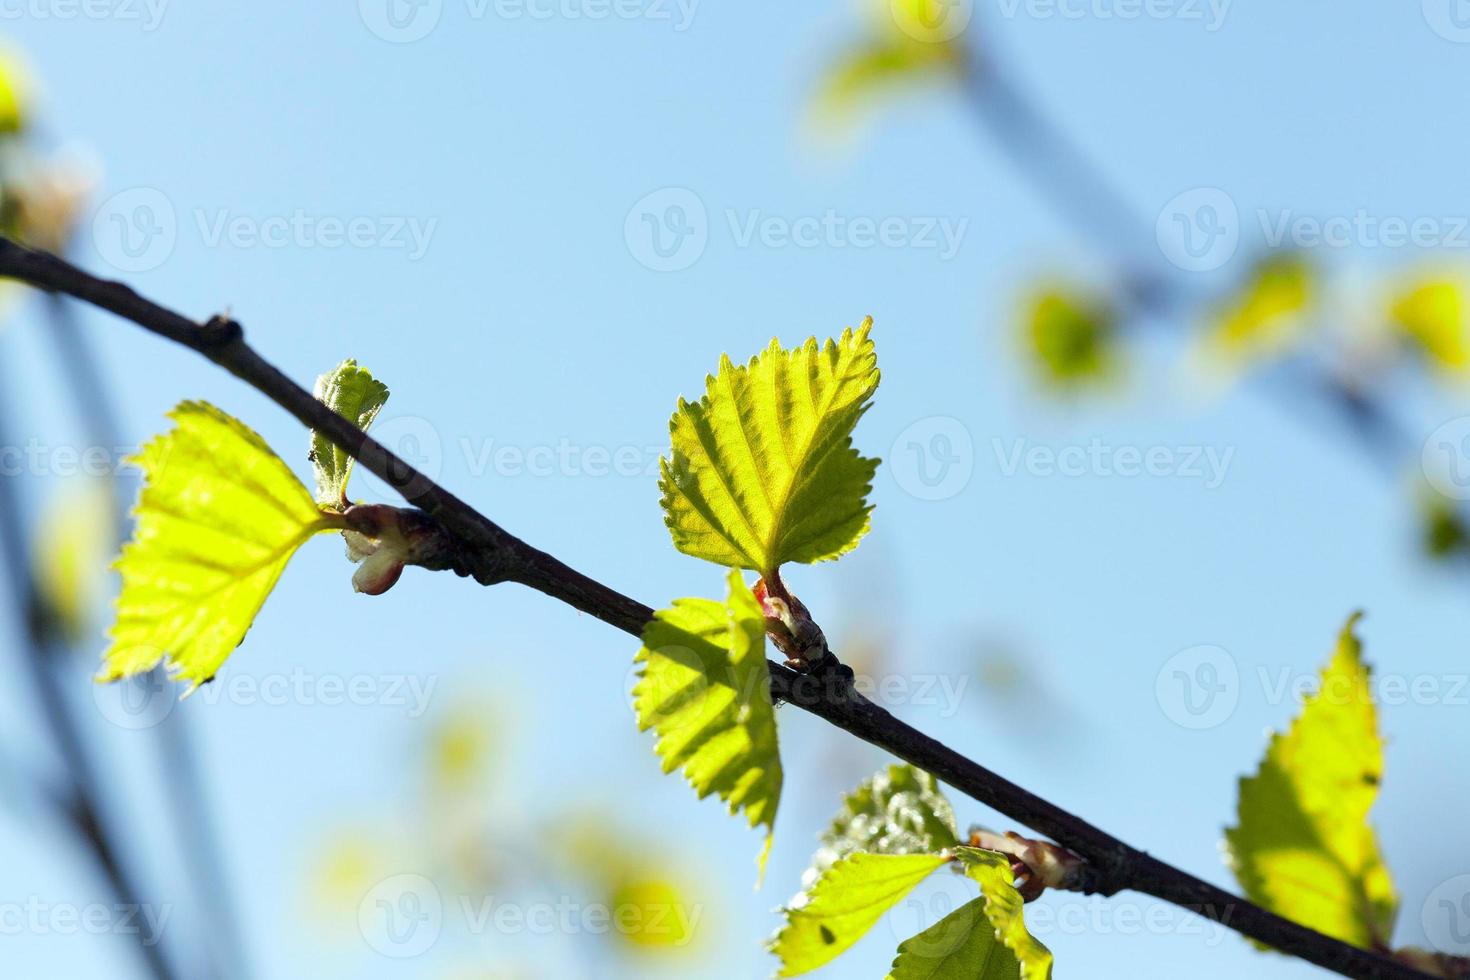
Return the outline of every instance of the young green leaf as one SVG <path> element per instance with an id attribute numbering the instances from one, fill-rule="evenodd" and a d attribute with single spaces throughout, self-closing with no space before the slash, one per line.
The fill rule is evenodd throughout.
<path id="1" fill-rule="evenodd" d="M 1366 667 L 1354 629 L 1360 615 L 1355 614 L 1341 631 L 1334 656 L 1322 673 L 1320 690 L 1308 700 L 1287 733 L 1274 735 L 1257 773 L 1240 781 L 1237 826 L 1225 833 L 1233 870 L 1251 901 L 1327 935 L 1366 949 L 1388 942 L 1397 910 L 1396 893 L 1367 817 L 1376 797 L 1383 770 L 1382 748 Z"/>
<path id="2" fill-rule="evenodd" d="M 768 576 L 786 561 L 811 562 L 835 558 L 855 547 L 868 528 L 871 508 L 865 501 L 878 461 L 860 456 L 850 442 L 854 427 L 869 406 L 879 378 L 869 319 L 819 348 L 814 337 L 799 349 L 787 351 L 774 339 L 768 348 L 741 368 L 723 356 L 718 374 L 707 379 L 707 392 L 697 404 L 681 400 L 671 421 L 672 457 L 661 460 L 661 504 L 676 547 L 687 554 L 730 567 L 747 568 Z"/>
<path id="3" fill-rule="evenodd" d="M 980 885 L 984 914 L 995 937 L 1019 963 L 1021 980 L 1050 980 L 1054 958 L 1047 948 L 1031 936 L 1025 925 L 1023 911 L 1024 901 L 1015 887 L 1009 857 L 998 852 L 968 847 L 957 847 L 955 853 L 968 875 Z"/>
<path id="4" fill-rule="evenodd" d="M 932 854 L 895 855 L 852 853 L 838 860 L 784 910 L 786 922 L 774 938 L 769 949 L 781 959 L 780 977 L 796 976 L 825 965 L 858 941 L 883 915 L 929 875 L 949 861 L 947 856 Z"/>
<path id="5" fill-rule="evenodd" d="M 934 776 L 907 764 L 895 764 L 871 777 L 845 798 L 842 809 L 822 837 L 822 847 L 816 854 L 813 864 L 818 871 L 824 870 L 840 858 L 857 851 L 895 855 L 938 852 L 956 846 L 959 842 L 953 811 Z"/>
<path id="6" fill-rule="evenodd" d="M 115 567 L 121 572 L 122 588 L 99 680 L 108 681 L 147 671 L 163 660 L 193 688 L 211 679 L 244 636 L 292 554 L 313 534 L 342 528 L 341 520 L 318 509 L 306 488 L 261 438 L 237 419 L 204 402 L 182 402 L 169 414 L 178 427 L 151 440 L 131 462 L 141 466 L 146 480 L 135 514 L 136 526 Z"/>
<path id="7" fill-rule="evenodd" d="M 351 359 L 346 359 L 331 372 L 318 376 L 314 396 L 366 432 L 389 396 L 389 389 Z M 352 457 L 314 429 L 310 434 L 311 447 L 309 456 L 314 466 L 316 481 L 316 502 L 322 506 L 342 510 L 347 506 L 346 487 L 354 461 Z"/>
<path id="8" fill-rule="evenodd" d="M 1021 964 L 1014 954 L 999 941 L 986 915 L 986 899 L 978 898 L 957 909 L 934 925 L 900 944 L 887 980 L 1021 980 Z"/>
<path id="9" fill-rule="evenodd" d="M 768 669 L 764 654 L 765 622 L 761 609 L 737 569 L 728 574 L 728 598 L 724 604 L 704 599 L 679 599 L 648 623 L 635 661 L 643 665 L 632 693 L 640 730 L 654 729 L 658 737 L 656 747 L 666 774 L 680 767 L 701 799 L 713 792 L 726 802 L 732 814 L 743 808 L 751 826 L 764 824 L 769 832 L 759 861 L 762 871 L 769 851 L 782 780 Z"/>

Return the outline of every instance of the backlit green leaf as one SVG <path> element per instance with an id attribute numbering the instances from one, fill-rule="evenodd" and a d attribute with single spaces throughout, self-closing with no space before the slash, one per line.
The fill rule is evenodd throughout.
<path id="1" fill-rule="evenodd" d="M 796 350 L 784 350 L 777 341 L 740 368 L 724 356 L 718 374 L 707 379 L 707 392 L 696 404 L 681 400 L 671 421 L 672 457 L 661 460 L 662 507 L 676 547 L 687 554 L 730 567 L 748 568 L 768 576 L 786 561 L 809 562 L 835 558 L 852 549 L 868 529 L 871 507 L 865 502 L 878 461 L 861 457 L 851 444 L 853 428 L 869 406 L 879 379 L 869 320 L 820 347 L 814 338 Z"/>
<path id="2" fill-rule="evenodd" d="M 364 430 L 368 429 L 389 396 L 389 389 L 353 360 L 348 358 L 332 371 L 319 377 L 315 387 L 315 397 Z M 320 433 L 313 429 L 309 457 L 314 465 L 316 480 L 316 500 L 321 506 L 342 509 L 347 505 L 346 487 L 354 461 L 352 457 Z"/>
<path id="3" fill-rule="evenodd" d="M 765 622 L 761 609 L 739 572 L 733 569 L 728 576 L 728 597 L 725 603 L 695 598 L 675 600 L 673 607 L 658 612 L 643 630 L 643 645 L 635 660 L 643 665 L 632 693 L 640 730 L 653 729 L 658 737 L 656 747 L 666 773 L 681 768 L 701 799 L 713 792 L 727 802 L 731 814 L 743 809 L 751 826 L 764 824 L 769 832 L 759 862 L 762 869 L 769 850 L 782 779 L 765 646 Z"/>
<path id="4" fill-rule="evenodd" d="M 1240 781 L 1237 827 L 1226 831 L 1228 849 L 1236 875 L 1250 900 L 1322 933 L 1367 949 L 1389 940 L 1397 909 L 1397 897 L 1367 817 L 1376 797 L 1383 770 L 1382 749 L 1368 675 L 1354 631 L 1358 618 L 1355 614 L 1341 632 L 1334 657 L 1322 673 L 1320 691 L 1306 700 L 1302 712 L 1285 734 L 1275 734 L 1257 773 Z"/>
<path id="5" fill-rule="evenodd" d="M 985 898 L 977 898 L 959 908 L 928 929 L 900 944 L 887 980 L 1021 980 L 1020 964 L 1015 955 L 1000 942 L 986 915 Z"/>
<path id="6" fill-rule="evenodd" d="M 959 843 L 954 814 L 937 781 L 931 774 L 906 764 L 895 764 L 869 778 L 844 799 L 843 807 L 822 837 L 823 846 L 814 859 L 814 867 L 820 872 L 837 860 L 855 851 L 894 855 L 938 852 L 955 846 Z"/>
<path id="7" fill-rule="evenodd" d="M 930 874 L 948 862 L 948 856 L 932 854 L 893 855 L 852 853 L 836 862 L 822 874 L 811 888 L 799 895 L 785 911 L 786 923 L 773 939 L 770 949 L 781 959 L 780 976 L 796 976 L 825 965 L 858 941 L 881 917 Z"/>
<path id="8" fill-rule="evenodd" d="M 1021 980 L 1049 980 L 1052 972 L 1053 957 L 1049 950 L 1032 936 L 1026 928 L 1023 912 L 1024 901 L 1015 887 L 1009 859 L 1006 855 L 988 850 L 960 846 L 955 852 L 969 876 L 979 884 L 982 892 L 983 911 L 995 937 L 1019 963 Z M 955 976 L 986 976 L 982 974 L 969 973 Z"/>
<path id="9" fill-rule="evenodd" d="M 99 680 L 114 680 L 149 670 L 165 658 L 173 671 L 195 687 L 211 679 L 242 639 L 292 554 L 313 534 L 343 527 L 336 515 L 321 512 L 302 483 L 260 437 L 236 419 L 205 402 L 183 402 L 169 414 L 177 428 L 150 441 L 132 461 L 142 468 L 146 481 L 137 507 L 133 536 L 115 565 L 123 577 L 116 615 Z"/>

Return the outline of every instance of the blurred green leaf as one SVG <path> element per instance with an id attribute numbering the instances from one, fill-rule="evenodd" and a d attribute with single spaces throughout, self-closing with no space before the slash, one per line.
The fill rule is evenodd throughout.
<path id="1" fill-rule="evenodd" d="M 1464 372 L 1470 365 L 1470 325 L 1467 321 L 1466 283 L 1449 276 L 1417 282 L 1391 301 L 1390 320 L 1403 336 L 1439 368 L 1451 372 Z"/>
<path id="2" fill-rule="evenodd" d="M 1053 287 L 1037 293 L 1028 303 L 1024 324 L 1028 350 L 1041 378 L 1059 388 L 1072 388 L 1109 378 L 1116 371 L 1116 318 L 1111 308 L 1104 303 L 1063 287 Z"/>
<path id="3" fill-rule="evenodd" d="M 657 736 L 656 748 L 666 774 L 680 768 L 701 799 L 713 792 L 727 803 L 731 814 L 743 809 L 751 826 L 764 824 L 769 832 L 758 863 L 763 873 L 783 781 L 765 650 L 765 620 L 759 605 L 737 569 L 728 576 L 728 597 L 725 603 L 695 598 L 678 599 L 645 626 L 636 662 L 643 665 L 632 693 L 640 730 L 653 729 Z"/>
<path id="4" fill-rule="evenodd" d="M 707 898 L 691 890 L 700 877 L 694 867 L 679 859 L 666 834 L 645 841 L 640 834 L 609 820 L 606 806 L 577 807 L 572 817 L 550 828 L 546 838 L 555 842 L 553 855 L 566 869 L 604 893 L 616 923 L 620 908 L 628 908 L 627 920 L 612 931 L 613 937 L 636 952 L 666 954 L 672 952 L 707 952 L 710 944 L 703 941 L 711 932 L 708 924 L 701 931 L 700 924 L 708 922 Z"/>
<path id="5" fill-rule="evenodd" d="M 906 88 L 956 77 L 963 63 L 953 47 L 925 43 L 900 35 L 874 39 L 855 46 L 840 56 L 822 80 L 815 106 L 819 122 L 843 121 L 872 106 L 877 99 Z"/>
<path id="6" fill-rule="evenodd" d="M 1389 941 L 1397 909 L 1397 897 L 1368 818 L 1382 778 L 1383 758 L 1369 676 L 1354 630 L 1360 616 L 1355 614 L 1341 632 L 1334 657 L 1321 674 L 1321 686 L 1286 733 L 1274 735 L 1257 773 L 1240 781 L 1237 827 L 1226 831 L 1227 848 L 1236 875 L 1251 901 L 1320 932 L 1362 948 L 1373 948 Z"/>
<path id="7" fill-rule="evenodd" d="M 482 781 L 493 763 L 501 761 L 495 723 L 503 718 L 503 713 L 481 701 L 469 701 L 449 711 L 436 720 L 429 733 L 427 767 L 432 787 L 438 791 L 453 794 L 468 794 Z"/>
<path id="8" fill-rule="evenodd" d="M 773 939 L 770 949 L 781 961 L 780 977 L 796 976 L 825 965 L 858 941 L 886 912 L 904 898 L 921 881 L 950 860 L 947 856 L 933 854 L 896 855 L 852 853 L 835 862 L 784 911 L 786 922 Z"/>
<path id="9" fill-rule="evenodd" d="M 315 397 L 366 432 L 389 397 L 389 389 L 351 359 L 346 359 L 331 372 L 319 376 L 315 388 Z M 317 504 L 344 510 L 347 505 L 346 488 L 354 461 L 350 455 L 314 429 L 310 437 L 311 447 L 309 455 L 315 470 Z"/>
<path id="10" fill-rule="evenodd" d="M 92 607 L 98 596 L 111 551 L 115 547 L 112 491 L 107 481 L 90 479 L 49 498 L 33 543 L 32 566 L 40 601 L 68 643 L 79 644 L 89 632 Z"/>
<path id="11" fill-rule="evenodd" d="M 1206 362 L 1229 368 L 1241 368 L 1278 355 L 1290 349 L 1304 333 L 1317 288 L 1315 271 L 1301 254 L 1285 252 L 1270 255 L 1258 262 L 1240 289 L 1217 308 L 1202 346 Z"/>
<path id="12" fill-rule="evenodd" d="M 1434 493 L 1427 493 L 1421 496 L 1420 511 L 1423 543 L 1426 551 L 1432 559 L 1442 560 L 1464 550 L 1470 542 L 1470 532 L 1456 504 Z"/>
<path id="13" fill-rule="evenodd" d="M 27 69 L 19 58 L 11 52 L 0 50 L 0 135 L 18 133 L 24 128 L 29 112 L 28 102 L 30 85 Z"/>
<path id="14" fill-rule="evenodd" d="M 201 402 L 182 402 L 170 414 L 177 428 L 150 441 L 132 461 L 141 466 L 145 477 L 133 534 L 115 565 L 122 575 L 122 588 L 99 680 L 109 681 L 144 672 L 166 659 L 171 669 L 194 687 L 211 679 L 248 630 L 291 556 L 312 535 L 341 528 L 339 522 L 320 512 L 304 485 L 254 431 L 214 406 Z"/>
<path id="15" fill-rule="evenodd" d="M 852 445 L 852 432 L 869 405 L 880 378 L 868 320 L 820 348 L 813 337 L 797 350 L 786 350 L 776 341 L 741 368 L 723 356 L 717 376 L 707 378 L 707 393 L 695 404 L 681 398 L 671 422 L 672 457 L 661 460 L 661 488 L 665 522 L 679 551 L 725 566 L 750 569 L 769 577 L 783 562 L 813 562 L 835 558 L 854 548 L 868 529 L 871 507 L 866 500 L 879 461 L 862 457 Z"/>
<path id="16" fill-rule="evenodd" d="M 964 24 L 953 18 L 966 16 L 967 11 L 943 0 L 870 0 L 869 32 L 839 55 L 820 83 L 815 105 L 817 123 L 845 122 L 861 111 L 872 108 L 880 98 L 902 90 L 962 78 L 966 65 L 966 52 L 956 33 Z"/>
<path id="17" fill-rule="evenodd" d="M 696 921 L 693 911 L 694 905 L 671 879 L 654 874 L 628 875 L 613 888 L 608 904 L 618 925 L 612 932 L 621 940 L 635 949 L 649 950 L 687 947 L 693 939 Z"/>

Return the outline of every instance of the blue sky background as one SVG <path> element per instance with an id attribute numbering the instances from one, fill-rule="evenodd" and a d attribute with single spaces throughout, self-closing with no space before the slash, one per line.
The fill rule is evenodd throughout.
<path id="1" fill-rule="evenodd" d="M 1316 671 L 1350 610 L 1368 610 L 1361 634 L 1380 673 L 1433 680 L 1442 696 L 1382 708 L 1388 770 L 1375 819 L 1404 900 L 1397 940 L 1425 944 L 1421 911 L 1436 887 L 1470 871 L 1470 787 L 1453 776 L 1470 745 L 1467 582 L 1419 557 L 1410 492 L 1415 467 L 1388 481 L 1345 441 L 1252 383 L 1214 395 L 1190 383 L 1177 343 L 1141 342 L 1120 393 L 1067 405 L 1037 388 L 1018 357 L 1015 314 L 1024 290 L 1053 270 L 1097 271 L 1097 258 L 978 129 L 958 95 L 939 89 L 890 107 L 845 141 L 819 140 L 806 123 L 823 68 L 869 24 L 852 0 L 784 6 L 700 3 L 689 18 L 644 0 L 641 17 L 513 16 L 446 0 L 426 37 L 396 44 L 370 31 L 382 10 L 345 4 L 166 5 L 152 30 L 142 6 L 64 20 L 58 0 L 5 8 L 3 30 L 34 66 L 47 138 L 89 146 L 102 171 L 78 238 L 77 259 L 195 317 L 229 308 L 261 351 L 302 384 L 351 355 L 394 389 L 380 426 L 451 489 L 527 540 L 646 603 L 721 592 L 721 571 L 675 553 L 661 524 L 652 464 L 678 395 L 695 396 L 718 360 L 873 318 L 884 382 L 857 443 L 882 458 L 873 533 L 842 563 L 792 570 L 789 579 L 835 640 L 904 682 L 962 685 L 956 698 L 891 706 L 898 715 L 1134 844 L 1229 887 L 1218 845 L 1242 775 L 1296 710 L 1276 682 Z M 622 634 L 515 585 L 490 589 L 412 569 L 381 599 L 353 595 L 339 543 L 323 537 L 297 557 L 221 680 L 310 674 L 434 685 L 422 717 L 400 704 L 185 702 L 176 709 L 197 736 L 257 977 L 763 976 L 774 963 L 761 949 L 843 790 L 889 760 L 791 709 L 779 713 L 787 781 L 765 888 L 752 891 L 758 836 L 657 770 L 650 739 L 637 734 L 626 694 L 635 644 Z M 1428 4 L 1237 4 L 1212 31 L 1209 13 L 1123 20 L 1090 3 L 1077 19 L 983 0 L 973 21 L 1025 87 L 1101 164 L 1147 221 L 1190 188 L 1222 188 L 1248 217 L 1259 207 L 1304 215 L 1465 215 L 1463 92 L 1470 50 Z M 324 848 L 356 832 L 382 845 L 390 873 L 428 874 L 451 907 L 457 886 L 425 865 L 421 749 L 431 724 L 468 704 L 486 713 L 499 735 L 483 825 L 512 854 L 573 811 L 677 862 L 704 906 L 706 936 L 686 960 L 633 959 L 601 937 L 472 931 L 448 914 L 438 943 L 412 959 L 379 956 L 361 934 L 325 929 L 311 884 Z M 1126 894 L 1110 902 L 1050 895 L 1035 932 L 1056 952 L 1062 977 L 1300 978 L 1319 974 L 1150 900 Z M 126 440 L 143 442 L 179 399 L 205 397 L 248 421 L 307 478 L 304 431 L 282 411 L 197 357 L 89 310 L 85 326 L 111 368 Z M 0 902 L 63 905 L 105 900 L 68 836 L 42 822 L 0 819 Z M 924 248 L 742 245 L 728 215 L 793 220 L 830 211 L 844 218 L 967 221 L 955 255 Z M 26 305 L 1 336 L 16 432 L 58 446 L 82 440 L 33 305 Z M 1028 447 L 1194 447 L 1232 454 L 1224 479 L 1048 475 L 1004 465 L 1018 439 Z M 156 731 L 120 727 L 91 711 L 139 853 L 166 854 L 170 841 L 150 752 Z M 119 976 L 134 963 L 120 938 L 12 929 L 0 939 L 7 976 Z M 422 253 L 384 241 L 335 248 L 298 236 L 281 247 L 210 237 L 221 216 L 252 226 L 298 213 L 388 231 L 399 217 L 431 230 Z M 635 203 L 660 190 L 703 205 L 709 230 L 699 258 L 678 271 L 652 271 Z M 871 978 L 962 886 L 936 880 L 825 974 Z M 1236 667 L 1230 711 L 1195 729 L 1167 679 L 1198 655 Z M 122 271 L 112 217 L 164 201 L 176 240 Z M 493 460 L 496 448 L 629 451 L 635 475 L 560 465 L 544 476 Z M 910 442 L 947 434 L 971 476 L 941 500 L 920 499 Z M 1325 267 L 1377 275 L 1455 252 L 1360 247 L 1321 250 Z M 1463 391 L 1407 387 L 1395 395 L 1418 436 L 1465 412 Z M 596 893 L 524 870 L 498 892 L 511 902 L 597 901 Z M 180 869 L 166 860 L 151 893 L 191 921 Z M 22 748 L 39 739 L 35 718 L 13 707 L 0 730 Z M 1023 680 L 996 690 L 996 650 L 1022 662 Z M 954 794 L 961 823 L 1012 824 Z M 26 483 L 36 509 L 59 485 L 44 475 Z M 1199 282 L 1223 286 L 1245 259 L 1241 256 Z M 86 663 L 76 667 L 77 698 L 90 706 Z M 356 495 L 387 499 L 359 476 Z"/>

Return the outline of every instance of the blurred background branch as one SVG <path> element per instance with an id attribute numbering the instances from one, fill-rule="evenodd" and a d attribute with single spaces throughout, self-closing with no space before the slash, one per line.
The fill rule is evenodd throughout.
<path id="1" fill-rule="evenodd" d="M 105 472 L 82 477 L 88 485 L 70 487 L 71 495 L 52 498 L 58 516 L 39 522 L 28 518 L 16 476 L 0 477 L 0 536 L 4 543 L 15 615 L 25 624 L 31 685 L 64 769 L 67 789 L 55 798 L 96 859 L 121 905 L 139 907 L 144 901 L 136 874 L 125 867 L 124 860 L 147 865 L 142 848 L 131 848 L 122 856 L 123 797 L 104 786 L 96 756 L 106 734 L 88 723 L 69 694 L 75 683 L 88 684 L 86 656 L 92 654 L 87 581 L 98 571 L 88 559 L 96 551 L 115 554 L 129 534 L 129 507 L 137 486 L 122 474 L 120 415 L 109 381 L 67 297 L 43 292 L 41 308 L 60 372 L 88 449 L 107 458 Z M 196 962 L 186 974 L 229 980 L 249 978 L 245 949 L 189 723 L 183 712 L 171 712 L 153 727 L 157 766 L 181 861 L 204 927 L 190 942 Z M 17 64 L 2 64 L 0 76 L 0 223 L 6 234 L 51 250 L 65 251 L 74 236 L 76 219 L 90 193 L 92 177 L 71 153 L 48 154 L 35 147 L 38 126 L 22 96 L 28 87 Z M 149 970 L 158 978 L 176 975 L 161 941 L 139 944 Z M 137 683 L 165 698 L 171 686 L 162 668 Z M 100 498 L 107 514 L 93 520 L 87 510 Z M 0 406 L 7 421 L 16 418 L 9 406 Z"/>

